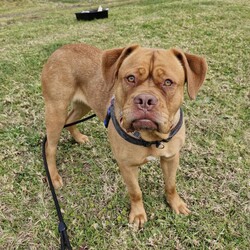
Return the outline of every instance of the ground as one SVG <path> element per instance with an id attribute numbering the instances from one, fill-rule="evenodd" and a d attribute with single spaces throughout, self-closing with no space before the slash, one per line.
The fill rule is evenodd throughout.
<path id="1" fill-rule="evenodd" d="M 145 249 L 248 249 L 250 224 L 249 183 L 249 154 L 250 132 L 249 126 L 250 114 L 249 108 L 250 100 L 249 85 L 250 3 L 245 0 L 235 0 L 207 1 L 203 0 L 163 1 L 78 1 L 68 0 L 60 1 L 2 0 L 0 4 L 0 95 L 1 99 L 0 138 L 0 243 L 1 249 L 59 249 L 59 237 L 57 229 L 57 216 L 46 180 L 41 155 L 41 142 L 45 133 L 44 118 L 44 106 L 41 90 L 40 77 L 42 66 L 53 51 L 62 45 L 70 43 L 86 43 L 105 49 L 138 43 L 142 46 L 164 48 L 176 47 L 191 53 L 202 55 L 207 58 L 209 69 L 206 81 L 195 101 L 189 101 L 187 95 L 183 106 L 187 128 L 187 141 L 181 153 L 181 163 L 177 178 L 177 183 L 180 194 L 193 212 L 188 216 L 178 216 L 171 211 L 164 198 L 163 181 L 158 161 L 153 162 L 141 168 L 140 181 L 144 196 L 145 206 L 149 220 L 140 232 L 134 231 L 128 223 L 129 204 L 127 194 L 116 164 L 112 156 L 103 124 L 95 118 L 78 127 L 90 137 L 90 144 L 79 145 L 72 140 L 66 131 L 62 133 L 57 159 L 60 172 L 66 185 L 57 193 L 68 228 L 68 233 L 74 249 Z M 74 13 L 85 9 L 97 7 L 100 3 L 105 7 L 109 7 L 109 18 L 87 22 L 77 22 Z"/>

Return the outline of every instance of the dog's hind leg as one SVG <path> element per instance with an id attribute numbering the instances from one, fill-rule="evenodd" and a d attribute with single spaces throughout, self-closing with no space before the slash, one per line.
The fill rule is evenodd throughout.
<path id="1" fill-rule="evenodd" d="M 67 109 L 68 103 L 66 102 L 61 102 L 47 101 L 45 104 L 45 113 L 46 131 L 47 137 L 46 152 L 46 156 L 49 170 L 51 178 L 54 188 L 58 189 L 59 188 L 63 186 L 62 178 L 61 177 L 58 173 L 58 171 L 56 165 L 56 155 L 57 147 L 61 132 L 65 123 L 67 115 Z"/>
<path id="2" fill-rule="evenodd" d="M 91 110 L 87 105 L 81 102 L 77 101 L 75 102 L 73 102 L 73 107 L 67 118 L 66 123 L 67 124 L 74 122 L 80 119 L 85 115 Z M 87 136 L 82 134 L 75 125 L 74 125 L 67 128 L 70 133 L 75 140 L 75 141 L 79 143 L 83 143 L 88 142 L 88 138 Z"/>

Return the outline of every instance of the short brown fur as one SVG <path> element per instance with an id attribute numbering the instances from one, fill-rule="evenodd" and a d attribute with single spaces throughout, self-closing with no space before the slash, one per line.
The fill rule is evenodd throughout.
<path id="1" fill-rule="evenodd" d="M 165 139 L 171 130 L 177 123 L 180 116 L 179 109 L 183 101 L 185 81 L 187 85 L 189 97 L 194 100 L 205 78 L 207 67 L 205 59 L 201 57 L 182 52 L 181 50 L 173 49 L 168 50 L 143 48 L 136 45 L 103 51 L 91 46 L 82 44 L 63 46 L 53 53 L 43 68 L 42 77 L 42 86 L 45 103 L 45 117 L 47 138 L 46 153 L 49 169 L 54 187 L 59 189 L 63 184 L 62 179 L 57 170 L 56 163 L 56 150 L 61 131 L 64 125 L 78 120 L 92 109 L 100 119 L 104 120 L 111 98 L 115 96 L 115 115 L 122 128 L 129 133 L 138 130 L 144 140 L 152 141 Z M 166 197 L 169 204 L 176 213 L 189 214 L 190 212 L 186 204 L 179 196 L 176 190 L 176 173 L 179 163 L 179 152 L 184 143 L 185 137 L 185 127 L 184 123 L 179 131 L 170 142 L 164 144 L 163 150 L 154 146 L 146 148 L 129 143 L 119 136 L 111 120 L 107 130 L 112 150 L 118 164 L 129 194 L 131 203 L 131 209 L 128 222 L 134 223 L 136 227 L 142 227 L 147 220 L 142 199 L 142 192 L 138 183 L 139 166 L 147 162 L 155 157 L 159 157 L 164 178 Z M 76 126 L 67 128 L 77 142 L 82 143 L 88 141 L 88 137 L 80 133 Z M 73 104 L 71 113 L 67 114 L 67 109 L 71 101 Z"/>

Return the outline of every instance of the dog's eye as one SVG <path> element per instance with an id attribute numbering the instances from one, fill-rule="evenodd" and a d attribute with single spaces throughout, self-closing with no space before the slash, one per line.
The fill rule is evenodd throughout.
<path id="1" fill-rule="evenodd" d="M 163 85 L 166 86 L 170 86 L 174 83 L 173 82 L 171 79 L 167 79 L 165 80 Z"/>
<path id="2" fill-rule="evenodd" d="M 135 83 L 135 76 L 134 75 L 130 75 L 127 77 L 127 81 L 130 83 Z"/>

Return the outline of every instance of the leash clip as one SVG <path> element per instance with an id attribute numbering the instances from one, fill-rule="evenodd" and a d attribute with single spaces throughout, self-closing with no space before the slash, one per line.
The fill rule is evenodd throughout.
<path id="1" fill-rule="evenodd" d="M 158 141 L 156 143 L 156 148 L 160 149 L 164 149 L 165 147 L 165 146 L 162 142 Z"/>

